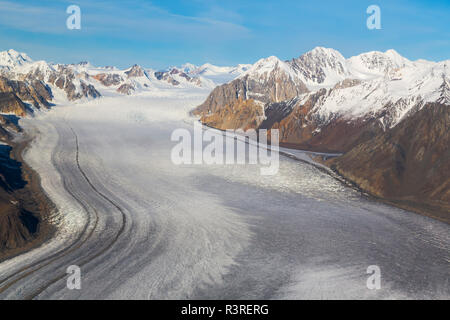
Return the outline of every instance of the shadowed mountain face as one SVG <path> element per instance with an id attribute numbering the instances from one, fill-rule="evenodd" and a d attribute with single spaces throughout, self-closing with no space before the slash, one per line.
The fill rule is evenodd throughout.
<path id="1" fill-rule="evenodd" d="M 13 253 L 18 249 L 28 244 L 37 237 L 37 232 L 40 226 L 40 220 L 35 214 L 28 209 L 36 209 L 36 203 L 34 203 L 33 195 L 25 188 L 28 184 L 23 177 L 22 163 L 11 158 L 11 147 L 6 145 L 0 145 L 0 259 L 4 258 L 4 256 Z"/>
<path id="2" fill-rule="evenodd" d="M 2 212 L 0 215 L 0 251 L 5 252 L 23 247 L 35 238 L 39 223 L 39 219 L 35 217 L 32 213 L 24 209 L 18 209 L 12 206 L 6 208 L 3 204 L 2 208 Z M 1 253 L 0 258 L 2 258 Z"/>
<path id="3" fill-rule="evenodd" d="M 406 118 L 391 130 L 378 135 L 358 145 L 342 156 L 328 161 L 331 167 L 350 179 L 366 190 L 383 198 L 395 200 L 406 200 L 412 202 L 424 202 L 436 201 L 448 204 L 450 203 L 450 113 L 450 107 L 436 103 L 428 104 L 422 109 L 410 117 Z"/>
<path id="4" fill-rule="evenodd" d="M 40 227 L 40 220 L 45 213 L 42 209 L 46 200 L 40 193 L 39 186 L 28 183 L 32 175 L 31 171 L 25 172 L 21 162 L 14 159 L 11 145 L 20 150 L 21 146 L 14 142 L 14 138 L 22 131 L 18 122 L 19 117 L 25 117 L 37 110 L 49 108 L 54 97 L 52 90 L 60 89 L 70 101 L 86 98 L 98 98 L 100 94 L 93 85 L 86 82 L 89 76 L 77 71 L 74 66 L 64 65 L 50 65 L 43 61 L 34 62 L 27 56 L 11 50 L 0 54 L 0 141 L 8 145 L 0 145 L 0 259 L 27 244 L 37 237 L 37 232 Z"/>
<path id="5" fill-rule="evenodd" d="M 376 117 L 368 116 L 363 117 L 350 121 L 344 117 L 336 115 L 330 121 L 313 112 L 317 103 L 327 95 L 327 90 L 322 89 L 317 92 L 310 95 L 306 101 L 296 98 L 289 101 L 268 104 L 265 109 L 265 119 L 258 128 L 265 129 L 278 129 L 280 133 L 280 140 L 282 144 L 290 147 L 322 152 L 344 152 L 349 150 L 356 145 L 366 140 L 383 131 L 382 126 Z"/>
<path id="6" fill-rule="evenodd" d="M 22 178 L 21 163 L 17 161 L 10 158 L 11 147 L 6 145 L 0 145 L 0 187 L 7 192 L 12 192 L 15 190 L 23 188 L 27 184 Z"/>

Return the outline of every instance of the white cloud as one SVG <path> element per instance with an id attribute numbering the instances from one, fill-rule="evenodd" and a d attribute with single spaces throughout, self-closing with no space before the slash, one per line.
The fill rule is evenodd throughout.
<path id="1" fill-rule="evenodd" d="M 194 41 L 222 41 L 250 36 L 250 31 L 242 25 L 229 21 L 210 18 L 203 16 L 187 16 L 175 14 L 147 3 L 135 2 L 120 5 L 109 2 L 90 2 L 78 1 L 82 14 L 82 27 L 81 34 L 107 36 L 114 38 L 139 39 L 146 41 L 158 40 L 171 41 L 187 40 L 190 38 Z M 69 3 L 64 1 L 57 2 L 56 6 L 51 7 L 29 6 L 9 1 L 0 1 L 0 24 L 12 28 L 25 31 L 49 34 L 63 34 L 69 32 L 66 28 L 66 20 L 68 15 L 65 11 L 65 5 Z"/>

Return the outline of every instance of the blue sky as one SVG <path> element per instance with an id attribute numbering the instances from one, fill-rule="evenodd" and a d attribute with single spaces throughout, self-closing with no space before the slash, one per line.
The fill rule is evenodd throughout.
<path id="1" fill-rule="evenodd" d="M 263 57 L 275 55 L 282 59 L 291 59 L 317 46 L 331 47 L 338 50 L 346 57 L 373 50 L 384 51 L 391 48 L 410 59 L 450 60 L 450 0 L 435 1 L 415 0 L 371 0 L 325 1 L 277 0 L 269 1 L 247 0 L 172 0 L 70 1 L 60 0 L 20 1 L 0 0 L 0 51 L 12 48 L 28 53 L 35 60 L 43 59 L 54 62 L 69 63 L 87 60 L 96 65 L 111 65 L 126 67 L 135 63 L 154 68 L 162 68 L 187 62 L 198 64 L 208 62 L 219 65 L 234 65 L 240 63 L 252 63 Z M 66 25 L 66 9 L 71 3 L 81 7 L 81 30 L 67 30 Z M 377 4 L 381 9 L 381 30 L 370 30 L 366 28 L 367 6 Z"/>

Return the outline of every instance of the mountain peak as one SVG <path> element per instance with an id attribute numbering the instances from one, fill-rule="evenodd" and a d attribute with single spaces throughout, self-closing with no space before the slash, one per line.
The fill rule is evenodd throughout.
<path id="1" fill-rule="evenodd" d="M 400 55 L 396 50 L 390 49 L 385 52 L 375 51 L 366 52 L 348 59 L 350 66 L 354 69 L 360 72 L 365 73 L 372 73 L 385 74 L 395 69 L 403 68 L 412 62 Z"/>
<path id="2" fill-rule="evenodd" d="M 8 54 L 12 55 L 16 55 L 20 54 L 20 53 L 13 49 L 10 49 L 6 51 Z"/>
<path id="3" fill-rule="evenodd" d="M 19 52 L 13 49 L 9 49 L 8 51 L 4 51 L 0 52 L 0 66 L 13 67 L 21 66 L 25 64 L 33 62 L 33 61 L 27 54 Z"/>
<path id="4" fill-rule="evenodd" d="M 394 49 L 389 49 L 385 51 L 385 54 L 393 56 L 400 56 L 400 54 Z"/>
<path id="5" fill-rule="evenodd" d="M 283 63 L 278 57 L 274 56 L 269 56 L 269 57 L 258 60 L 254 65 L 254 66 L 256 69 L 267 68 L 273 68 L 277 66 L 278 64 Z M 252 68 L 249 69 L 253 69 L 253 66 Z"/>
<path id="6" fill-rule="evenodd" d="M 388 57 L 396 64 L 400 66 L 406 65 L 410 61 L 406 58 L 399 54 L 396 50 L 392 49 L 388 49 L 384 54 Z"/>
<path id="7" fill-rule="evenodd" d="M 280 60 L 277 56 L 268 56 L 270 57 L 260 59 L 245 72 L 240 76 L 249 75 L 258 77 L 266 73 L 268 74 L 274 71 L 279 69 L 289 74 L 292 74 L 292 70 L 288 64 Z"/>
<path id="8" fill-rule="evenodd" d="M 183 64 L 181 67 L 182 71 L 186 73 L 190 73 L 192 72 L 198 68 L 197 66 L 193 64 L 188 62 L 188 63 Z"/>
<path id="9" fill-rule="evenodd" d="M 128 76 L 129 77 L 141 77 L 145 75 L 145 71 L 144 70 L 140 65 L 134 64 L 129 70 L 125 72 Z"/>
<path id="10" fill-rule="evenodd" d="M 346 65 L 346 60 L 339 51 L 329 48 L 317 47 L 312 50 L 289 62 L 299 75 L 304 82 L 313 85 L 332 85 L 337 82 L 346 78 L 349 74 Z"/>
<path id="11" fill-rule="evenodd" d="M 6 51 L 10 56 L 15 57 L 20 57 L 18 56 L 26 57 L 31 60 L 28 56 L 28 55 L 22 52 L 19 52 L 13 49 L 10 49 Z"/>
<path id="12" fill-rule="evenodd" d="M 322 46 L 318 46 L 305 53 L 304 55 L 312 54 L 315 55 L 332 55 L 336 56 L 341 57 L 343 58 L 342 54 L 338 51 L 332 48 L 320 47 Z"/>

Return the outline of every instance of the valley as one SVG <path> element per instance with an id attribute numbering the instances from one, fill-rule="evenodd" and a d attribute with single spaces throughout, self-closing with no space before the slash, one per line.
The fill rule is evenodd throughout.
<path id="1" fill-rule="evenodd" d="M 7 150 L 12 147 L 22 158 L 5 160 L 4 178 L 21 191 L 32 190 L 34 195 L 42 194 L 50 207 L 32 213 L 40 222 L 37 228 L 49 228 L 37 244 L 27 237 L 20 254 L 12 255 L 0 262 L 0 299 L 449 299 L 450 234 L 448 221 L 449 171 L 448 129 L 449 125 L 448 62 L 408 61 L 394 51 L 368 53 L 346 59 L 334 50 L 319 47 L 291 61 L 270 57 L 249 65 L 226 67 L 185 65 L 157 71 L 137 65 L 123 70 L 113 67 L 96 67 L 86 62 L 70 65 L 51 64 L 14 51 L 0 53 L 1 77 L 0 107 L 2 111 L 0 137 Z M 277 174 L 263 175 L 264 164 L 174 163 L 170 157 L 177 142 L 170 138 L 177 129 L 192 135 L 201 121 L 203 130 L 212 130 L 226 141 L 225 129 L 279 129 L 281 148 Z M 74 265 L 81 269 L 81 290 L 67 288 L 67 268 Z M 381 289 L 367 288 L 368 267 L 376 265 L 381 269 Z M 28 166 L 37 175 L 25 185 L 13 175 L 19 164 Z M 6 186 L 5 203 L 25 204 L 27 198 L 13 199 Z M 31 139 L 23 151 L 14 144 L 26 138 Z M 195 159 L 197 151 L 192 143 L 190 153 Z"/>

